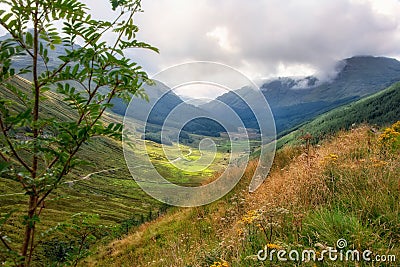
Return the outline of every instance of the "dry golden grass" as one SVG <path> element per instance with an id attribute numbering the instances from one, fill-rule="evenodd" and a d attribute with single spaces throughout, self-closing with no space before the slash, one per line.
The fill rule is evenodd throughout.
<path id="1" fill-rule="evenodd" d="M 360 183 L 348 184 L 346 171 L 351 176 L 357 177 L 358 173 L 367 171 L 371 178 L 365 182 L 368 186 L 377 187 L 380 183 L 382 188 L 377 188 L 376 193 L 366 198 L 366 206 L 370 202 L 379 202 L 379 197 L 385 194 L 400 194 L 400 180 L 397 188 L 391 189 L 391 185 L 383 185 L 384 172 L 399 173 L 400 164 L 398 155 L 390 159 L 381 160 L 377 142 L 377 136 L 371 132 L 367 125 L 347 132 L 339 132 L 336 137 L 316 147 L 312 147 L 306 154 L 304 148 L 285 148 L 277 153 L 273 168 L 265 181 L 256 192 L 249 194 L 246 190 L 256 166 L 256 162 L 250 162 L 244 177 L 235 190 L 222 199 L 214 203 L 203 207 L 187 209 L 175 209 L 154 221 L 143 225 L 121 240 L 117 240 L 106 246 L 100 248 L 97 254 L 87 260 L 84 264 L 91 266 L 204 266 L 213 260 L 222 261 L 229 259 L 235 259 L 238 263 L 241 254 L 246 245 L 246 241 L 242 233 L 243 227 L 242 215 L 251 210 L 285 208 L 295 215 L 294 226 L 301 228 L 302 220 L 305 213 L 320 206 L 328 205 L 335 189 L 329 186 L 330 172 L 343 169 L 342 173 L 334 174 L 340 179 L 336 182 L 344 193 L 348 190 L 349 194 L 360 189 Z"/>
<path id="2" fill-rule="evenodd" d="M 334 140 L 325 142 L 324 144 L 310 149 L 310 155 L 304 152 L 292 160 L 289 165 L 281 168 L 273 168 L 268 177 L 255 194 L 248 195 L 247 201 L 251 210 L 266 204 L 279 207 L 301 207 L 308 208 L 310 205 L 315 206 L 324 201 L 327 189 L 325 185 L 321 180 L 327 163 L 333 161 L 332 157 L 338 156 L 338 160 L 342 160 L 342 155 L 348 154 L 356 148 L 364 148 L 370 141 L 369 126 L 364 126 L 348 132 L 340 132 Z M 358 162 L 354 161 L 351 165 L 356 166 Z M 288 151 L 294 148 L 284 148 Z"/>
<path id="3" fill-rule="evenodd" d="M 139 250 L 139 255 L 141 248 L 145 248 L 157 243 L 158 229 L 163 228 L 174 222 L 187 220 L 189 209 L 183 209 L 178 212 L 171 212 L 164 215 L 151 222 L 144 223 L 127 236 L 122 239 L 113 241 L 105 247 L 100 248 L 96 256 L 96 260 L 91 259 L 83 263 L 83 265 L 92 266 L 103 266 L 103 263 L 112 259 L 112 266 L 130 266 L 132 265 L 126 265 L 127 262 L 134 262 L 142 260 L 140 257 L 136 258 L 132 258 L 133 256 L 130 252 L 134 250 Z M 163 251 L 159 251 L 157 254 L 163 255 Z M 156 254 L 153 256 L 156 258 Z"/>

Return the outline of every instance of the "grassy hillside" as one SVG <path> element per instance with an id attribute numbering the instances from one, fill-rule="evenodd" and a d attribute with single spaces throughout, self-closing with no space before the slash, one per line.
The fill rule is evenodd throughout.
<path id="1" fill-rule="evenodd" d="M 328 247 L 337 247 L 337 241 L 344 238 L 347 242 L 346 249 L 357 251 L 371 250 L 374 256 L 378 254 L 383 255 L 392 260 L 394 254 L 399 261 L 400 253 L 400 183 L 400 122 L 381 135 L 372 133 L 366 125 L 350 131 L 340 132 L 334 139 L 324 141 L 319 147 L 311 147 L 306 154 L 302 146 L 287 146 L 278 152 L 271 172 L 262 186 L 254 194 L 249 194 L 246 189 L 255 165 L 250 163 L 244 178 L 232 192 L 221 200 L 203 207 L 171 210 L 156 221 L 145 224 L 131 231 L 126 237 L 99 248 L 96 254 L 86 260 L 81 266 L 247 266 L 365 266 L 366 263 L 330 261 L 325 254 L 325 262 L 277 261 L 276 250 L 314 250 L 317 256 L 321 257 L 321 252 Z M 274 260 L 262 261 L 257 259 L 258 250 L 264 249 L 275 250 Z M 378 266 L 398 266 L 398 262 L 387 262 Z M 399 131 L 388 138 L 387 133 Z"/>
<path id="2" fill-rule="evenodd" d="M 360 100 L 344 106 L 337 108 L 318 117 L 314 120 L 299 127 L 293 131 L 293 129 L 281 134 L 282 138 L 279 139 L 278 143 L 278 147 L 282 147 L 283 144 L 290 143 L 295 143 L 299 141 L 301 136 L 307 133 L 311 134 L 313 138 L 312 141 L 317 142 L 328 136 L 333 134 L 342 129 L 349 129 L 353 126 L 362 123 L 367 123 L 380 126 L 390 124 L 400 119 L 400 83 L 396 83 L 386 89 L 373 95 L 364 98 Z"/>
<path id="3" fill-rule="evenodd" d="M 72 215 L 79 213 L 95 214 L 99 215 L 98 225 L 106 225 L 108 229 L 101 238 L 106 237 L 110 238 L 118 236 L 124 233 L 131 227 L 153 219 L 165 210 L 166 206 L 150 197 L 140 189 L 132 177 L 126 165 L 121 142 L 107 138 L 98 137 L 83 146 L 79 154 L 80 158 L 88 162 L 88 165 L 81 166 L 70 173 L 65 177 L 64 182 L 54 193 L 46 203 L 41 216 L 42 220 L 38 227 L 38 234 L 45 234 L 45 244 L 38 244 L 39 256 L 50 254 L 56 258 L 53 254 L 64 254 L 55 250 L 63 250 L 68 242 L 72 242 L 70 236 L 66 235 L 57 239 L 61 247 L 53 247 L 53 236 L 46 234 L 47 230 L 61 222 L 70 220 Z M 4 215 L 10 211 L 15 211 L 5 225 L 1 227 L 0 232 L 6 233 L 12 247 L 18 247 L 21 240 L 20 230 L 23 226 L 21 222 L 21 216 L 25 212 L 28 196 L 24 194 L 20 184 L 4 177 L 0 178 L 0 215 Z M 162 149 L 158 144 L 147 141 L 146 146 L 153 163 L 165 176 L 175 183 L 194 186 L 201 184 L 217 170 L 216 166 L 222 166 L 224 159 L 224 153 L 218 153 L 215 162 L 214 167 L 205 169 L 196 173 L 183 172 L 167 162 Z M 42 116 L 53 116 L 63 122 L 76 116 L 57 93 L 48 90 L 41 106 Z M 182 165 L 192 166 L 192 162 L 200 156 L 198 149 L 174 143 L 169 147 L 173 155 L 188 154 L 188 150 L 192 151 L 191 158 L 182 161 Z M 22 78 L 16 78 L 12 83 L 27 92 L 31 89 L 29 81 Z M 106 113 L 103 119 L 104 123 L 121 122 L 123 117 L 112 113 Z M 4 88 L 0 88 L 0 97 L 7 99 L 14 99 L 14 95 Z M 136 152 L 135 160 L 139 165 L 143 161 L 146 150 Z M 135 131 L 134 136 L 136 144 L 141 143 L 141 133 Z M 138 128 L 143 127 L 139 121 L 131 120 L 131 124 Z M 41 265 L 48 260 L 44 257 L 35 261 Z M 0 262 L 4 261 L 0 248 Z M 221 137 L 216 141 L 226 143 Z M 17 104 L 13 109 L 17 110 L 20 108 Z M 200 138 L 193 136 L 194 140 Z"/>
<path id="4" fill-rule="evenodd" d="M 152 212 L 155 216 L 161 205 L 142 191 L 133 180 L 126 166 L 122 150 L 121 142 L 106 138 L 95 138 L 89 143 L 84 145 L 78 156 L 87 161 L 88 165 L 79 167 L 66 176 L 63 183 L 46 203 L 42 213 L 42 220 L 38 227 L 40 233 L 62 222 L 70 219 L 72 215 L 81 212 L 100 215 L 99 224 L 117 226 L 130 221 L 142 222 L 150 218 L 148 213 Z M 2 215 L 10 211 L 15 211 L 11 217 L 1 229 L 9 238 L 12 247 L 19 247 L 21 222 L 20 217 L 25 212 L 28 196 L 20 193 L 24 191 L 20 184 L 4 177 L 0 178 L 0 211 Z M 73 118 L 75 115 L 58 94 L 48 91 L 41 107 L 42 116 L 54 116 L 61 121 Z M 18 78 L 13 81 L 15 85 L 28 92 L 30 85 L 28 81 Z M 121 117 L 109 113 L 104 116 L 105 123 L 120 121 Z M 2 87 L 0 95 L 7 99 L 15 97 Z M 38 249 L 50 249 L 45 245 L 40 245 Z M 19 106 L 13 107 L 18 110 Z"/>

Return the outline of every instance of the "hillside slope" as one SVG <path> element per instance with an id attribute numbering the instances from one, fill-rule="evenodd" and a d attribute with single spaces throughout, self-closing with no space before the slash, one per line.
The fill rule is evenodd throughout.
<path id="1" fill-rule="evenodd" d="M 122 142 L 104 137 L 95 137 L 81 148 L 78 156 L 88 163 L 79 167 L 65 177 L 65 183 L 56 191 L 57 196 L 67 196 L 70 201 L 63 199 L 52 202 L 46 209 L 50 214 L 50 223 L 66 217 L 76 212 L 91 212 L 100 214 L 103 223 L 119 223 L 132 218 L 139 221 L 142 216 L 147 217 L 150 211 L 156 213 L 162 204 L 150 197 L 138 187 L 126 165 L 122 146 Z M 146 142 L 146 148 L 142 151 L 137 148 L 143 146 L 140 132 L 132 132 L 136 148 L 134 161 L 139 165 L 145 160 L 144 154 L 149 153 L 153 163 L 166 177 L 176 183 L 188 185 L 199 184 L 215 170 L 208 168 L 198 172 L 190 172 L 191 177 L 182 171 L 172 168 L 166 159 L 162 147 L 152 142 Z M 40 108 L 42 117 L 50 116 L 58 120 L 66 122 L 74 118 L 76 114 L 63 100 L 63 96 L 51 91 L 46 91 Z M 0 196 L 1 212 L 6 212 L 16 207 L 24 207 L 26 196 L 21 196 L 22 189 L 17 182 L 1 177 L 0 182 Z M 24 78 L 16 77 L 11 83 L 29 94 L 32 84 Z M 101 120 L 106 124 L 122 122 L 123 117 L 111 112 L 106 112 Z M 180 155 L 182 150 L 187 152 L 190 148 L 182 144 L 175 143 L 168 148 L 175 154 Z M 0 97 L 6 99 L 14 99 L 15 95 L 0 86 Z M 143 123 L 133 120 L 129 120 L 133 128 L 143 128 Z M 197 157 L 200 152 L 193 147 L 193 155 Z M 15 104 L 14 109 L 18 111 L 21 107 Z M 79 202 L 83 202 L 80 209 Z M 53 217 L 53 213 L 58 215 Z M 219 154 L 218 158 L 223 157 Z"/>
<path id="2" fill-rule="evenodd" d="M 167 207 L 146 194 L 135 182 L 126 165 L 121 141 L 100 137 L 96 137 L 83 146 L 78 154 L 81 159 L 86 161 L 87 165 L 81 165 L 71 171 L 64 179 L 62 183 L 53 193 L 47 202 L 41 216 L 41 223 L 37 225 L 39 235 L 43 233 L 43 238 L 38 246 L 38 254 L 40 258 L 35 260 L 38 266 L 44 266 L 54 264 L 60 260 L 65 259 L 69 242 L 75 242 L 71 236 L 58 237 L 56 247 L 52 242 L 53 236 L 46 233 L 60 223 L 71 219 L 72 215 L 80 213 L 87 214 L 95 214 L 99 216 L 98 224 L 105 225 L 110 229 L 100 238 L 114 237 L 126 232 L 129 228 L 155 218 L 161 210 Z M 2 236 L 6 234 L 11 247 L 20 247 L 21 237 L 19 229 L 23 227 L 21 218 L 24 214 L 29 196 L 25 194 L 21 184 L 2 174 L 0 178 L 0 213 L 1 217 L 11 211 L 15 211 L 6 223 L 1 225 Z M 65 122 L 73 119 L 76 115 L 66 103 L 61 95 L 51 91 L 46 91 L 40 107 L 41 116 L 45 117 L 50 116 Z M 13 85 L 19 88 L 29 95 L 31 91 L 31 83 L 25 79 L 18 77 L 12 80 Z M 104 124 L 119 122 L 123 118 L 113 113 L 105 112 L 103 119 Z M 170 173 L 175 183 L 190 184 L 194 181 L 186 177 L 186 181 L 182 179 L 182 173 Z M 15 99 L 15 95 L 6 89 L 0 86 L 0 99 Z M 212 171 L 207 169 L 198 174 L 194 172 L 193 178 L 197 184 Z M 157 157 L 161 149 L 152 142 L 148 142 L 147 147 L 152 151 L 152 156 Z M 143 155 L 147 151 L 138 151 L 134 159 L 139 165 L 143 160 Z M 162 162 L 161 171 L 167 172 L 171 169 Z M 3 249 L 0 249 L 0 262 L 4 261 Z M 21 106 L 17 104 L 13 106 L 15 111 L 21 110 Z M 182 145 L 177 151 L 189 149 Z M 139 141 L 141 133 L 134 133 Z M 134 126 L 139 125 L 136 121 L 130 121 Z M 3 149 L 2 141 L 0 137 L 0 149 Z M 197 150 L 192 153 L 198 155 Z M 66 250 L 60 254 L 59 250 Z"/>
<path id="3" fill-rule="evenodd" d="M 314 147 L 305 153 L 302 147 L 286 147 L 277 154 L 272 170 L 263 185 L 255 193 L 250 194 L 245 190 L 250 180 L 254 165 L 250 164 L 243 179 L 231 193 L 215 203 L 198 208 L 173 210 L 156 221 L 140 226 L 122 239 L 100 248 L 96 254 L 86 260 L 82 266 L 236 266 L 315 266 L 313 262 L 292 261 L 278 262 L 275 255 L 272 263 L 257 260 L 258 251 L 265 248 L 272 249 L 296 250 L 313 249 L 318 257 L 327 246 L 336 247 L 337 240 L 346 239 L 347 248 L 361 252 L 371 249 L 373 256 L 384 255 L 393 261 L 393 256 L 400 257 L 399 215 L 400 211 L 400 153 L 400 141 L 394 150 L 387 150 L 377 134 L 371 134 L 369 127 L 364 126 L 347 132 L 341 132 L 336 138 L 325 142 L 319 147 Z M 324 266 L 337 266 L 338 262 L 330 261 L 325 254 Z M 397 266 L 395 262 L 388 262 L 386 266 Z M 400 132 L 400 121 L 395 128 Z"/>
<path id="4" fill-rule="evenodd" d="M 280 147 L 286 143 L 298 143 L 301 136 L 309 132 L 313 137 L 313 141 L 317 142 L 325 137 L 333 134 L 342 129 L 348 129 L 355 125 L 362 123 L 368 123 L 372 125 L 382 126 L 394 123 L 395 121 L 400 120 L 400 83 L 396 83 L 386 89 L 373 95 L 364 98 L 360 100 L 344 106 L 335 109 L 321 115 L 312 121 L 301 126 L 294 131 L 288 130 L 288 134 L 282 133 L 283 137 L 278 140 L 278 147 Z"/>
<path id="5" fill-rule="evenodd" d="M 65 181 L 75 181 L 61 186 L 55 195 L 60 196 L 68 195 L 69 201 L 61 198 L 57 201 L 50 202 L 45 212 L 57 214 L 60 218 L 50 216 L 51 220 L 58 220 L 75 212 L 82 211 L 92 212 L 102 214 L 105 222 L 120 222 L 131 217 L 134 214 L 147 214 L 147 207 L 145 201 L 152 201 L 146 194 L 141 191 L 131 177 L 125 163 L 122 150 L 121 142 L 107 138 L 95 138 L 84 146 L 79 154 L 80 157 L 88 162 L 88 165 L 84 165 L 73 171 L 65 178 Z M 52 116 L 61 121 L 67 121 L 76 116 L 62 99 L 60 95 L 51 91 L 46 91 L 46 99 L 42 103 L 41 108 L 42 116 Z M 22 191 L 19 184 L 13 181 L 1 177 L 0 201 L 2 212 L 25 205 L 26 196 L 17 195 Z M 30 82 L 22 78 L 17 78 L 13 80 L 13 84 L 29 93 L 31 86 Z M 106 113 L 103 118 L 103 123 L 119 122 L 123 118 L 111 113 Z M 0 97 L 7 99 L 14 97 L 1 87 Z M 86 178 L 91 179 L 81 179 L 92 173 L 95 173 Z M 138 204 L 132 206 L 132 201 Z M 99 173 L 93 172 L 104 171 Z M 17 105 L 14 109 L 18 109 Z"/>

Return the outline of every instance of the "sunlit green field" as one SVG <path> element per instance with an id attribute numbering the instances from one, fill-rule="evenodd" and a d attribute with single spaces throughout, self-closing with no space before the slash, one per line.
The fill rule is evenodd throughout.
<path id="1" fill-rule="evenodd" d="M 130 227 L 156 218 L 167 206 L 149 196 L 138 186 L 133 177 L 140 177 L 141 168 L 129 171 L 125 159 L 121 141 L 98 137 L 84 145 L 79 153 L 79 157 L 87 163 L 77 167 L 64 178 L 63 182 L 44 204 L 41 216 L 41 222 L 37 224 L 38 234 L 43 234 L 46 240 L 47 231 L 59 223 L 70 220 L 72 215 L 82 212 L 90 214 L 98 214 L 100 218 L 99 223 L 107 226 L 116 228 L 116 236 L 124 234 Z M 210 179 L 215 172 L 223 169 L 227 158 L 227 153 L 219 149 L 215 151 L 200 151 L 198 145 L 203 137 L 193 136 L 194 141 L 191 146 L 175 143 L 170 146 L 164 146 L 166 152 L 161 145 L 154 142 L 141 140 L 141 133 L 132 131 L 134 159 L 138 166 L 142 165 L 148 156 L 152 164 L 160 174 L 173 183 L 188 186 L 197 186 Z M 12 247 L 19 247 L 21 241 L 22 217 L 26 212 L 28 197 L 18 182 L 2 177 L 0 181 L 0 211 L 1 215 L 12 212 L 11 218 L 0 229 L 2 233 L 6 233 Z M 67 120 L 75 115 L 56 93 L 48 90 L 46 99 L 42 106 L 44 114 L 59 116 L 59 120 Z M 104 119 L 104 123 L 123 122 L 123 117 L 111 113 L 106 113 Z M 29 90 L 29 85 L 23 80 L 16 80 L 15 85 Z M 130 124 L 133 128 L 142 127 L 143 123 L 132 120 Z M 228 142 L 220 138 L 215 138 L 214 142 L 218 145 Z M 12 98 L 12 95 L 3 95 L 7 91 L 3 90 L 0 93 L 3 97 Z M 18 110 L 18 105 L 14 108 Z"/>

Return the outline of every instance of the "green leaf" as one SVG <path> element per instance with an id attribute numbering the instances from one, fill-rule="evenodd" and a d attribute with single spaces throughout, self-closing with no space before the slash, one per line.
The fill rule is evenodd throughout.
<path id="1" fill-rule="evenodd" d="M 3 161 L 0 161 L 0 174 L 8 171 L 8 167 L 12 166 L 11 165 L 11 163 Z"/>
<path id="2" fill-rule="evenodd" d="M 28 31 L 26 34 L 26 40 L 27 46 L 28 44 L 31 48 L 33 45 L 33 38 L 32 34 Z"/>
<path id="3" fill-rule="evenodd" d="M 115 10 L 120 6 L 126 4 L 126 0 L 112 0 L 110 1 L 112 5 L 112 9 Z"/>
<path id="4" fill-rule="evenodd" d="M 3 17 L 2 16 L 1 20 L 3 23 L 7 23 L 7 21 L 11 18 L 13 14 L 12 13 L 8 13 Z"/>
<path id="5" fill-rule="evenodd" d="M 72 71 L 72 75 L 75 76 L 76 76 L 77 73 L 79 69 L 79 64 L 78 64 L 76 65 L 75 65 Z"/>

